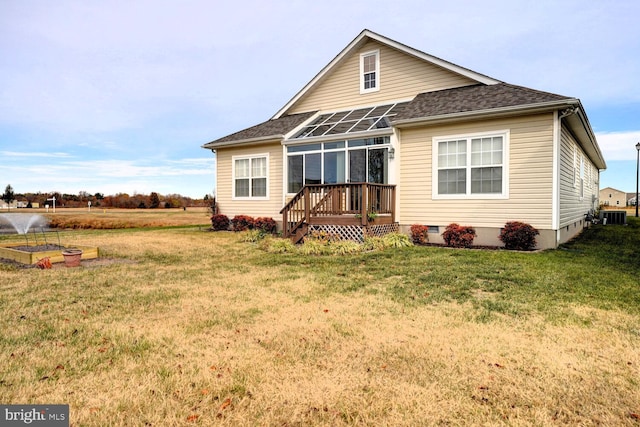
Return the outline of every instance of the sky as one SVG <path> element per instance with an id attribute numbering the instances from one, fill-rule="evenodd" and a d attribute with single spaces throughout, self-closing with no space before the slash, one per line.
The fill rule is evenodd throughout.
<path id="1" fill-rule="evenodd" d="M 10 183 L 16 193 L 38 192 L 127 194 L 179 194 L 195 198 L 214 193 L 215 157 L 201 145 L 269 119 L 365 28 L 409 46 L 502 81 L 581 99 L 609 168 L 601 173 L 600 186 L 635 193 L 637 144 L 640 140 L 640 4 L 637 0 L 559 1 L 538 0 L 466 1 L 397 0 L 393 2 L 349 0 L 300 1 L 142 0 L 75 1 L 63 0 L 0 0 L 0 192 Z"/>

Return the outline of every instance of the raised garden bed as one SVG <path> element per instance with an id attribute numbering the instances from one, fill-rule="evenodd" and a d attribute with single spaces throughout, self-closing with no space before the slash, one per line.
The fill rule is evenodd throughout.
<path id="1" fill-rule="evenodd" d="M 62 252 L 67 249 L 78 249 L 82 250 L 82 260 L 98 258 L 99 252 L 97 247 L 75 245 L 63 247 L 51 244 L 41 245 L 28 245 L 17 243 L 12 244 L 6 244 L 0 245 L 0 257 L 18 262 L 24 264 L 35 264 L 40 260 L 46 257 L 50 258 L 51 263 L 55 263 L 64 262 L 64 258 Z"/>

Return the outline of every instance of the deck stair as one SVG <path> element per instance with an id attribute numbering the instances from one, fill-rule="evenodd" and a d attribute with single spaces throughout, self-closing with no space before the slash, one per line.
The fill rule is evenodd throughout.
<path id="1" fill-rule="evenodd" d="M 383 234 L 389 231 L 397 230 L 398 226 L 395 220 L 395 186 L 391 185 L 367 183 L 343 183 L 341 184 L 319 184 L 305 185 L 284 207 L 280 212 L 283 216 L 283 236 L 291 238 L 294 243 L 300 243 L 311 230 L 326 230 L 345 240 L 362 240 L 365 235 L 376 234 Z"/>

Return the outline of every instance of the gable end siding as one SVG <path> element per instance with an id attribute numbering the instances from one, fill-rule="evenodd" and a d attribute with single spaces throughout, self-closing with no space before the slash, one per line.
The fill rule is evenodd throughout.
<path id="1" fill-rule="evenodd" d="M 287 114 L 291 114 L 315 110 L 330 111 L 349 108 L 356 106 L 373 105 L 394 100 L 411 99 L 418 93 L 476 84 L 477 82 L 374 41 L 370 41 L 349 57 L 329 75 L 307 94 L 290 108 Z M 380 90 L 375 92 L 360 94 L 360 54 L 374 50 L 380 50 Z"/>
<path id="2" fill-rule="evenodd" d="M 598 172 L 567 128 L 563 125 L 561 131 L 560 187 L 560 227 L 563 228 L 569 226 L 570 228 L 578 225 L 584 218 L 584 214 L 594 207 L 594 196 L 597 197 L 597 188 Z M 580 197 L 580 158 L 584 158 L 584 197 Z M 588 173 L 587 168 L 591 168 L 591 173 Z M 576 162 L 574 166 L 574 150 Z M 576 176 L 574 179 L 574 167 Z"/>

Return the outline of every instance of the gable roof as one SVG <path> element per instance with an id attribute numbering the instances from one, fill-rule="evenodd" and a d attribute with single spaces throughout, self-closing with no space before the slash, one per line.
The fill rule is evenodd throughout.
<path id="1" fill-rule="evenodd" d="M 240 144 L 252 144 L 269 141 L 282 141 L 286 135 L 316 115 L 317 111 L 294 114 L 286 114 L 290 108 L 331 73 L 333 69 L 367 42 L 372 40 L 475 81 L 478 84 L 421 93 L 414 97 L 405 110 L 391 121 L 392 126 L 402 127 L 420 123 L 435 123 L 439 121 L 477 117 L 485 118 L 522 113 L 531 113 L 556 110 L 561 111 L 560 116 L 577 138 L 598 169 L 606 169 L 605 162 L 588 119 L 579 99 L 508 84 L 425 53 L 397 42 L 365 29 L 326 66 L 300 91 L 268 121 L 210 142 L 202 146 L 207 149 Z"/>
<path id="2" fill-rule="evenodd" d="M 369 30 L 365 29 L 350 43 L 327 65 L 288 102 L 271 118 L 278 118 L 282 116 L 299 100 L 330 73 L 339 64 L 353 52 L 370 40 L 373 40 L 401 51 L 407 54 L 415 57 L 453 72 L 459 74 L 483 84 L 488 85 L 499 83 L 499 80 L 494 79 L 485 75 L 457 65 L 390 39 Z"/>

